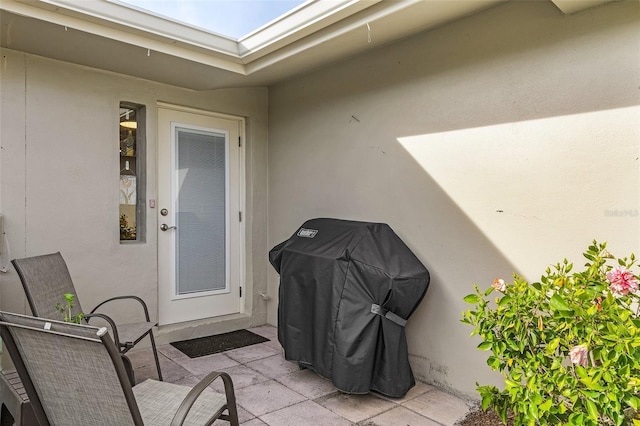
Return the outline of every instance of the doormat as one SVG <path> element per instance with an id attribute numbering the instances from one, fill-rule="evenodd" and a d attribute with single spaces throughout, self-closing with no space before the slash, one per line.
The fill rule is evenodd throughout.
<path id="1" fill-rule="evenodd" d="M 191 358 L 199 357 L 218 353 L 233 349 L 239 348 L 269 341 L 269 339 L 244 329 L 237 331 L 215 335 L 175 342 L 170 344 Z"/>

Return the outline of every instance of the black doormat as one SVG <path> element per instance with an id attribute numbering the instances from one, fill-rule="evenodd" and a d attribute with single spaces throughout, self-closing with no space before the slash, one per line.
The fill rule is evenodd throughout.
<path id="1" fill-rule="evenodd" d="M 194 358 L 222 352 L 229 350 L 269 341 L 270 340 L 247 330 L 240 330 L 232 332 L 170 343 L 176 348 L 191 358 Z"/>

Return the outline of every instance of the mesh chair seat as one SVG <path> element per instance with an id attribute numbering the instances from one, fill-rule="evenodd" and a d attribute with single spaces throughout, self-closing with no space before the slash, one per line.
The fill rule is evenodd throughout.
<path id="1" fill-rule="evenodd" d="M 150 322 L 137 322 L 139 323 L 117 324 L 117 328 L 119 339 L 121 344 L 128 343 L 134 344 L 143 338 L 146 334 L 152 330 L 155 324 Z"/>
<path id="2" fill-rule="evenodd" d="M 191 389 L 184 386 L 148 379 L 132 388 L 144 422 L 148 425 L 169 425 L 183 400 Z M 207 388 L 193 406 L 184 422 L 184 426 L 195 426 L 205 424 L 207 420 L 211 418 L 212 413 L 221 412 L 226 405 L 225 395 L 217 393 Z"/>

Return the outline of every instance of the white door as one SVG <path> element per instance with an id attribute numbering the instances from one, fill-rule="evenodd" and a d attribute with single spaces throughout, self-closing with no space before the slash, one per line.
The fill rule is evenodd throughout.
<path id="1" fill-rule="evenodd" d="M 156 205 L 158 216 L 159 324 L 164 325 L 237 313 L 241 311 L 242 196 L 242 170 L 243 158 L 240 143 L 244 123 L 242 119 L 162 104 L 158 108 L 158 197 Z"/>

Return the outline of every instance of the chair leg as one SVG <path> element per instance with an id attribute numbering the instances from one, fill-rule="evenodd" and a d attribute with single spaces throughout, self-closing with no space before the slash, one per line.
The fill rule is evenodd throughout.
<path id="1" fill-rule="evenodd" d="M 229 414 L 224 416 L 219 417 L 230 422 L 230 426 L 239 426 L 239 422 L 236 403 L 235 394 L 233 383 L 231 377 L 226 373 L 220 373 L 220 377 L 223 381 L 225 391 L 225 395 L 227 403 L 227 410 Z"/>
<path id="2" fill-rule="evenodd" d="M 152 349 L 157 369 L 158 375 L 158 379 L 159 381 L 163 381 L 158 354 L 155 341 L 152 330 L 151 332 L 150 330 L 149 335 Z"/>
<path id="3" fill-rule="evenodd" d="M 135 375 L 133 367 L 131 362 L 128 357 L 124 354 L 121 354 L 121 356 L 125 369 L 126 372 L 132 387 L 136 385 L 135 380 Z"/>

